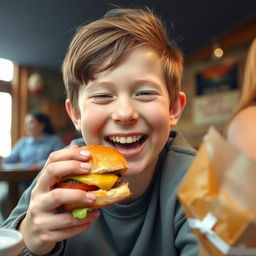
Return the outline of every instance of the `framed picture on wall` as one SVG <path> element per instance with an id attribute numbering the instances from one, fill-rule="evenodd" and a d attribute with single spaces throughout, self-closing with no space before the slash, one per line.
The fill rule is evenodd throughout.
<path id="1" fill-rule="evenodd" d="M 193 120 L 196 125 L 212 125 L 223 122 L 227 121 L 236 106 L 239 99 L 238 82 L 238 63 L 232 63 L 230 64 L 220 64 L 216 66 L 211 67 L 201 71 L 196 74 L 196 96 L 193 103 Z"/>

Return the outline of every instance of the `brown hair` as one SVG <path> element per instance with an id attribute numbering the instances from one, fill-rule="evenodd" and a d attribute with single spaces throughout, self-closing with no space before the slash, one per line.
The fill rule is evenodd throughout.
<path id="1" fill-rule="evenodd" d="M 242 110 L 249 106 L 254 105 L 256 105 L 256 38 L 255 38 L 249 48 L 248 52 L 245 66 L 243 83 L 242 88 L 240 100 L 238 105 L 236 109 L 231 118 L 231 120 Z"/>
<path id="2" fill-rule="evenodd" d="M 78 29 L 71 43 L 63 63 L 62 70 L 67 96 L 70 100 L 72 105 L 77 112 L 79 112 L 77 101 L 79 89 L 81 85 L 85 84 L 94 79 L 94 75 L 98 73 L 115 67 L 120 64 L 123 59 L 135 47 L 143 45 L 151 47 L 158 53 L 162 63 L 162 66 L 165 77 L 171 105 L 176 102 L 180 88 L 183 69 L 183 55 L 173 42 L 168 40 L 168 36 L 160 19 L 148 8 L 142 9 L 118 9 L 109 10 L 103 18 L 83 26 Z M 103 66 L 103 63 L 110 58 L 110 60 L 107 65 Z"/>

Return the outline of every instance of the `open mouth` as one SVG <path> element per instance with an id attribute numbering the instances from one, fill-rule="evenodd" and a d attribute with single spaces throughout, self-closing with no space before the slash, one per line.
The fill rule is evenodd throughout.
<path id="1" fill-rule="evenodd" d="M 105 138 L 106 142 L 112 146 L 113 147 L 119 150 L 128 150 L 140 147 L 146 140 L 148 136 L 146 135 L 135 135 L 131 136 L 109 136 Z"/>

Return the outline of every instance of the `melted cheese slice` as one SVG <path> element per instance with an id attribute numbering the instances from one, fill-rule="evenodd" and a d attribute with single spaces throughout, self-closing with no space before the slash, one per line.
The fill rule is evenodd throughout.
<path id="1" fill-rule="evenodd" d="M 70 179 L 77 180 L 81 182 L 82 183 L 90 185 L 95 185 L 104 190 L 110 190 L 112 187 L 116 182 L 118 178 L 118 176 L 113 174 L 87 174 L 89 175 L 73 176 L 69 176 L 65 178 L 65 180 Z"/>

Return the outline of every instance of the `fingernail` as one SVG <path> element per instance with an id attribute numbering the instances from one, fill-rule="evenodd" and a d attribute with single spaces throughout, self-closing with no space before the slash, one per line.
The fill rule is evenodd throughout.
<path id="1" fill-rule="evenodd" d="M 80 154 L 84 156 L 89 156 L 90 154 L 90 152 L 82 150 L 81 152 L 80 150 Z"/>
<path id="2" fill-rule="evenodd" d="M 96 198 L 95 194 L 89 193 L 87 193 L 87 199 L 91 200 L 95 200 Z"/>
<path id="3" fill-rule="evenodd" d="M 87 162 L 81 162 L 80 165 L 81 168 L 86 169 L 90 169 L 91 167 L 91 165 Z"/>

